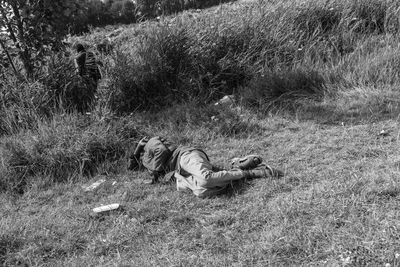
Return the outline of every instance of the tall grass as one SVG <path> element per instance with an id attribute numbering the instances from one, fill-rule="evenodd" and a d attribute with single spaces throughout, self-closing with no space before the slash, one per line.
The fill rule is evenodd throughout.
<path id="1" fill-rule="evenodd" d="M 112 120 L 108 118 L 103 118 L 99 120 L 92 116 L 76 114 L 55 115 L 50 121 L 39 122 L 36 129 L 24 131 L 9 137 L 3 137 L 0 148 L 2 163 L 0 167 L 0 189 L 10 191 L 23 192 L 35 178 L 41 177 L 43 183 L 48 185 L 57 182 L 63 182 L 86 176 L 92 176 L 102 171 L 109 172 L 117 172 L 125 168 L 124 160 L 133 145 L 132 141 L 146 134 L 127 119 Z"/>
<path id="2" fill-rule="evenodd" d="M 115 70 L 111 76 L 117 98 L 113 108 L 118 111 L 130 111 L 151 106 L 162 106 L 184 101 L 193 96 L 209 101 L 224 94 L 238 93 L 250 81 L 265 73 L 277 73 L 294 72 L 298 69 L 308 69 L 319 77 L 316 82 L 336 83 L 331 88 L 346 87 L 354 81 L 346 77 L 349 73 L 348 64 L 362 66 L 370 56 L 367 51 L 356 58 L 355 54 L 360 44 L 371 38 L 392 34 L 398 30 L 397 19 L 399 12 L 399 4 L 395 1 L 349 1 L 329 1 L 293 2 L 285 1 L 275 4 L 260 2 L 231 9 L 222 6 L 214 11 L 200 16 L 184 13 L 173 18 L 166 17 L 159 22 L 136 27 L 129 34 L 130 46 L 124 45 L 116 59 Z M 350 75 L 361 76 L 365 83 L 378 83 L 379 79 L 363 73 L 363 69 L 352 69 Z M 395 62 L 382 62 L 377 69 L 383 64 L 393 66 Z M 395 77 L 397 72 L 395 67 L 394 72 L 389 74 Z M 292 79 L 290 75 L 286 78 L 283 74 L 282 79 Z M 122 68 L 130 71 L 121 72 Z M 293 85 L 293 90 L 300 90 Z M 114 41 L 118 43 L 118 36 Z"/>
<path id="3" fill-rule="evenodd" d="M 260 111 L 266 111 L 271 110 L 272 107 L 283 108 L 287 107 L 297 100 L 303 98 L 313 98 L 316 100 L 322 97 L 326 88 L 324 79 L 317 71 L 297 70 L 291 70 L 287 71 L 283 71 L 278 73 L 274 72 L 270 72 L 264 73 L 257 77 L 253 78 L 247 86 L 240 91 L 241 98 L 244 104 L 254 108 Z"/>
<path id="4" fill-rule="evenodd" d="M 34 129 L 41 120 L 49 118 L 56 113 L 67 111 L 78 111 L 82 113 L 90 110 L 93 105 L 95 91 L 76 73 L 74 64 L 72 58 L 64 57 L 64 54 L 56 54 L 49 58 L 47 66 L 36 73 L 36 77 L 34 81 L 22 80 L 9 74 L 4 77 L 3 81 L 0 85 L 0 136 L 3 135 L 17 133 L 22 129 Z"/>
<path id="5" fill-rule="evenodd" d="M 0 136 L 7 134 L 12 134 L 16 133 L 21 129 L 35 128 L 37 121 L 40 121 L 40 116 L 37 111 L 43 108 L 42 103 L 42 99 L 45 94 L 45 90 L 42 84 L 38 83 L 21 83 L 12 76 L 8 76 L 0 86 Z"/>

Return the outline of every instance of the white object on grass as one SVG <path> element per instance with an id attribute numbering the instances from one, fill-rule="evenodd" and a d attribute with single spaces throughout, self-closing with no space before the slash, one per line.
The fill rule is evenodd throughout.
<path id="1" fill-rule="evenodd" d="M 91 191 L 95 189 L 107 180 L 103 179 L 102 179 L 97 181 L 96 182 L 89 186 L 84 189 L 85 192 Z"/>
<path id="2" fill-rule="evenodd" d="M 233 95 L 225 95 L 224 97 L 219 100 L 219 101 L 214 104 L 215 106 L 222 105 L 231 105 L 235 103 L 235 96 Z"/>
<path id="3" fill-rule="evenodd" d="M 120 204 L 116 203 L 115 204 L 111 204 L 98 207 L 93 209 L 94 214 L 95 213 L 98 213 L 114 210 L 118 209 L 120 206 Z"/>
<path id="4" fill-rule="evenodd" d="M 388 136 L 390 134 L 389 131 L 383 129 L 383 131 L 382 129 L 378 135 L 379 136 Z"/>

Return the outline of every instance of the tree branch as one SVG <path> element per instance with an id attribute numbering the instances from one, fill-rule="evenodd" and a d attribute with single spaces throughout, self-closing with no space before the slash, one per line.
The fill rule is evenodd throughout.
<path id="1" fill-rule="evenodd" d="M 21 76 L 19 72 L 17 70 L 7 49 L 5 45 L 1 39 L 0 40 L 0 44 L 2 48 L 5 52 L 10 63 L 14 71 L 16 76 L 19 77 Z"/>

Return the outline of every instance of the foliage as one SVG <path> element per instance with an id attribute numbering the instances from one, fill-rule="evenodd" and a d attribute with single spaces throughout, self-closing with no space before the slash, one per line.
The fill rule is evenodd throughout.
<path id="1" fill-rule="evenodd" d="M 78 1 L 74 0 L 65 1 L 59 0 L 55 1 L 45 0 L 24 1 L 10 0 L 2 0 L 0 3 L 0 29 L 6 34 L 0 33 L 0 41 L 2 45 L 6 45 L 6 51 L 18 54 L 20 59 L 23 63 L 25 72 L 28 77 L 32 78 L 38 68 L 45 63 L 46 57 L 50 51 L 56 51 L 63 46 L 62 40 L 65 35 L 69 33 L 80 33 L 88 31 L 90 26 L 103 26 L 111 24 L 124 23 L 134 23 L 144 18 L 152 18 L 161 15 L 166 15 L 194 7 L 199 8 L 217 4 L 221 1 L 183 1 L 179 0 L 171 1 L 159 1 L 147 0 L 134 2 L 131 0 L 111 0 L 107 1 L 93 0 Z M 6 61 L 2 57 L 0 60 L 1 65 Z"/>
<path id="2" fill-rule="evenodd" d="M 84 8 L 84 14 L 79 17 L 79 19 L 75 20 L 72 30 L 73 33 L 80 33 L 88 31 L 88 26 L 99 27 L 116 24 L 127 24 L 154 18 L 164 15 L 170 15 L 184 10 L 205 8 L 225 2 L 230 2 L 234 0 L 210 0 L 206 1 L 194 0 L 139 0 L 135 1 L 129 0 L 108 0 L 104 1 L 98 0 L 85 0 L 82 4 Z"/>
<path id="3" fill-rule="evenodd" d="M 79 76 L 76 71 L 72 57 L 65 57 L 64 53 L 58 53 L 49 58 L 47 72 L 39 77 L 38 80 L 44 85 L 47 90 L 48 99 L 41 106 L 52 112 L 58 108 L 63 110 L 84 112 L 89 111 L 92 109 L 95 99 L 96 87 L 95 89 L 94 84 L 86 80 L 88 78 Z"/>
<path id="4" fill-rule="evenodd" d="M 321 90 L 334 84 L 346 87 L 351 83 L 342 72 L 349 68 L 344 64 L 340 64 L 341 60 L 356 61 L 356 56 L 351 56 L 359 43 L 364 41 L 365 37 L 383 34 L 396 31 L 394 19 L 398 13 L 398 3 L 377 0 L 366 2 L 352 1 L 348 0 L 312 3 L 283 1 L 276 4 L 261 3 L 233 9 L 220 9 L 197 16 L 192 13 L 183 13 L 174 18 L 165 18 L 156 23 L 144 23 L 122 33 L 115 40 L 124 52 L 120 52 L 116 58 L 111 77 L 112 90 L 115 94 L 111 106 L 119 112 L 131 112 L 144 107 L 156 109 L 193 98 L 200 98 L 204 103 L 227 94 L 258 95 L 260 91 L 251 93 L 252 87 L 246 85 L 265 74 L 280 85 L 284 84 L 285 90 L 306 90 L 310 81 L 312 88 L 320 88 L 312 92 L 320 95 Z M 288 96 L 287 92 L 262 98 L 267 101 Z M 310 65 L 314 66 L 312 73 L 294 74 L 300 69 L 309 69 Z M 359 64 L 353 61 L 350 66 Z M 239 92 L 247 87 L 246 92 Z"/>
<path id="5" fill-rule="evenodd" d="M 62 45 L 62 37 L 68 33 L 68 26 L 79 14 L 80 6 L 78 1 L 48 0 L 22 1 L 12 0 L 2 0 L 0 3 L 0 28 L 5 29 L 8 39 L 12 42 L 7 42 L 7 50 L 16 50 L 24 66 L 25 71 L 28 77 L 32 77 L 35 70 L 42 65 L 46 58 L 45 57 L 50 51 L 59 49 Z"/>
<path id="6" fill-rule="evenodd" d="M 48 68 L 41 68 L 42 72 L 37 74 L 37 80 L 33 82 L 29 81 L 22 81 L 11 74 L 6 74 L 3 81 L 0 85 L 0 136 L 16 133 L 22 129 L 35 129 L 41 120 L 51 117 L 59 112 L 72 112 L 77 111 L 82 113 L 92 110 L 95 99 L 95 92 L 94 88 L 76 73 L 73 59 L 69 57 L 65 57 L 64 53 L 58 53 L 48 58 Z"/>
<path id="7" fill-rule="evenodd" d="M 83 24 L 98 27 L 112 24 L 123 23 L 127 24 L 136 22 L 137 18 L 136 11 L 137 13 L 137 8 L 134 2 L 130 0 L 119 0 L 109 1 L 91 0 L 87 0 L 86 3 L 87 9 L 84 20 Z"/>
<path id="8" fill-rule="evenodd" d="M 204 1 L 196 0 L 137 0 L 137 14 L 139 17 L 150 18 L 156 17 L 162 15 L 168 15 L 176 13 L 184 10 L 193 9 L 200 9 L 227 2 L 231 2 L 236 0 L 202 0 Z"/>
<path id="9" fill-rule="evenodd" d="M 189 47 L 188 39 L 185 32 L 178 29 L 174 30 L 170 30 L 166 28 L 161 28 L 147 33 L 141 37 L 144 45 L 139 47 L 136 55 L 130 55 L 119 51 L 116 53 L 115 66 L 112 70 L 111 75 L 113 96 L 111 99 L 111 107 L 118 112 L 129 112 L 134 110 L 147 108 L 150 106 L 162 106 L 169 105 L 174 99 L 180 97 L 179 93 L 176 89 L 180 87 L 184 78 L 183 72 L 185 71 L 187 65 L 191 65 L 191 59 L 188 53 Z M 190 94 L 190 88 L 187 88 L 187 92 L 182 92 L 182 94 Z"/>

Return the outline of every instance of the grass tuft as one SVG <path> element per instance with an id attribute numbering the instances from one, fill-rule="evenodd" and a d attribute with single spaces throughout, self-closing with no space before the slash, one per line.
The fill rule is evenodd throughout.
<path id="1" fill-rule="evenodd" d="M 129 153 L 132 145 L 130 138 L 138 139 L 143 134 L 128 122 L 104 122 L 94 123 L 93 119 L 87 116 L 79 115 L 65 115 L 67 116 L 54 118 L 52 124 L 39 124 L 37 132 L 27 131 L 11 137 L 4 138 L 2 146 L 2 156 L 3 168 L 0 182 L 2 190 L 13 191 L 20 193 L 24 192 L 31 181 L 35 181 L 36 177 L 42 177 L 47 180 L 47 186 L 57 182 L 63 182 L 85 176 L 92 176 L 101 171 L 110 172 L 117 171 L 125 166 L 124 160 Z"/>
<path id="2" fill-rule="evenodd" d="M 13 235 L 8 234 L 4 235 L 0 235 L 0 264 L 4 266 L 8 266 L 22 264 L 16 260 L 15 263 L 13 257 L 10 257 L 10 255 L 14 255 L 16 253 L 20 250 L 24 243 L 23 240 L 18 239 L 20 238 Z"/>
<path id="3" fill-rule="evenodd" d="M 240 93 L 243 103 L 252 107 L 256 107 L 257 109 L 265 112 L 277 106 L 281 108 L 303 98 L 317 98 L 323 96 L 324 92 L 326 88 L 324 79 L 317 71 L 292 70 L 294 71 L 288 71 L 276 73 L 267 72 L 255 78 L 249 83 L 248 87 L 244 88 Z"/>

